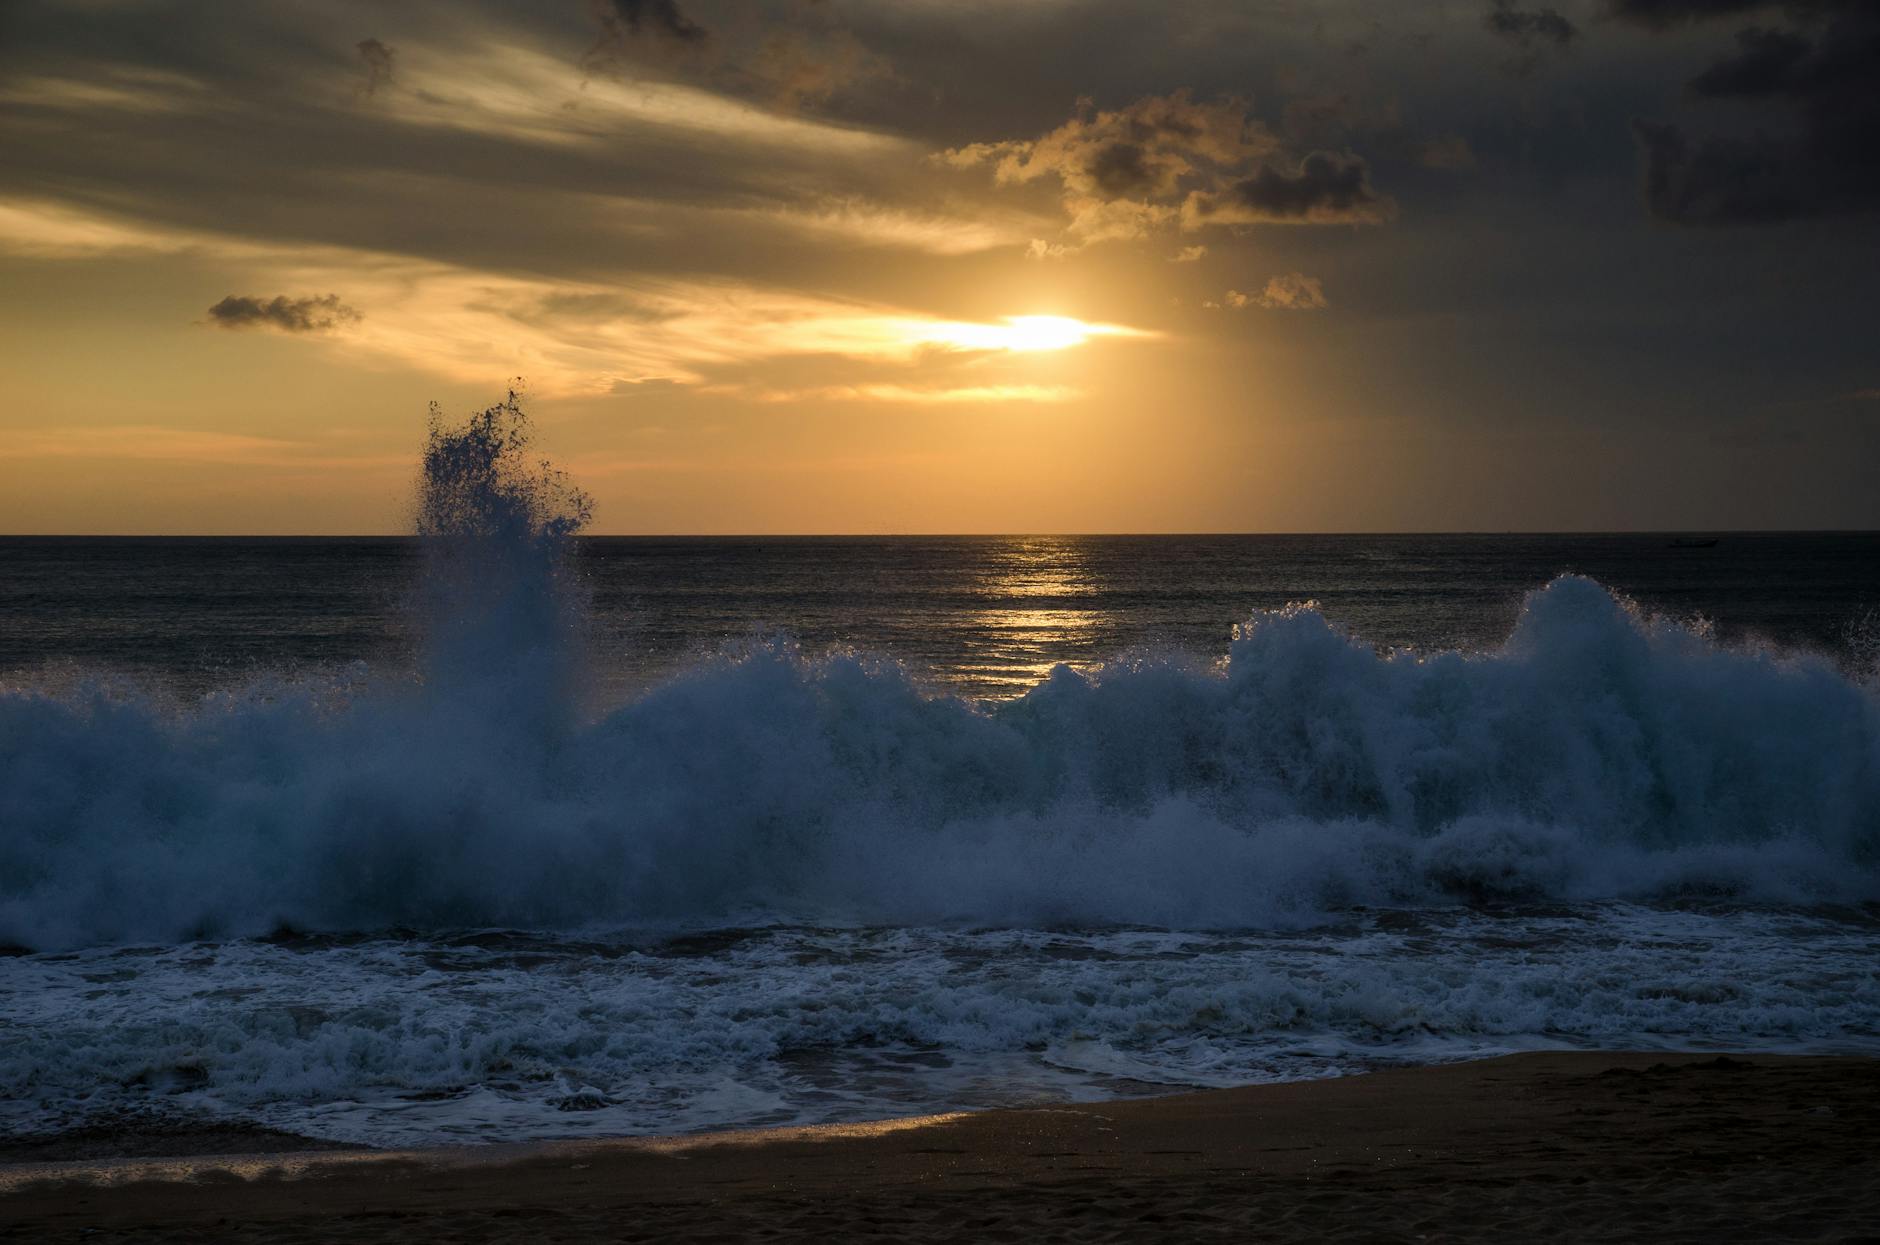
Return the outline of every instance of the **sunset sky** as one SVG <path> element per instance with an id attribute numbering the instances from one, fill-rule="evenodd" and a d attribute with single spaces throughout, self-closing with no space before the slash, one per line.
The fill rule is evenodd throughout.
<path id="1" fill-rule="evenodd" d="M 242 4 L 156 0 L 6 0 L 0 22 L 0 532 L 392 532 L 405 530 L 428 402 L 455 413 L 491 404 L 520 376 L 541 446 L 593 493 L 600 532 L 985 532 L 1711 529 L 1880 526 L 1880 15 L 1872 0 L 1445 0 L 1206 0 L 1176 5 L 1143 0 L 483 0 Z"/>

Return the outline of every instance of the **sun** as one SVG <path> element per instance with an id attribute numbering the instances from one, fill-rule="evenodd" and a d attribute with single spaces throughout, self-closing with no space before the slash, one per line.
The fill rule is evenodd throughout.
<path id="1" fill-rule="evenodd" d="M 1007 318 L 1004 332 L 1006 339 L 1005 348 L 1014 351 L 1039 351 L 1056 350 L 1080 345 L 1091 337 L 1091 327 L 1072 318 L 1048 315 L 1026 315 Z"/>
<path id="2" fill-rule="evenodd" d="M 1142 332 L 1116 325 L 1088 323 L 1066 316 L 1036 314 L 1003 317 L 999 323 L 954 322 L 931 322 L 918 325 L 912 333 L 919 343 L 957 350 L 976 351 L 1038 352 L 1060 350 L 1081 345 L 1094 336 L 1138 336 Z"/>

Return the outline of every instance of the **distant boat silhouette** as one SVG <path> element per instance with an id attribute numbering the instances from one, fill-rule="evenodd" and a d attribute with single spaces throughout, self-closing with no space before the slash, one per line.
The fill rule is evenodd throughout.
<path id="1" fill-rule="evenodd" d="M 1719 543 L 1718 538 L 1676 538 L 1669 542 L 1671 548 L 1686 549 L 1699 549 L 1716 547 Z"/>

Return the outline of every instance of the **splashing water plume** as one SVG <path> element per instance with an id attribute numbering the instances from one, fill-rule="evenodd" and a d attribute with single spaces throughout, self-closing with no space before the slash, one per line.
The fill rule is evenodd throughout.
<path id="1" fill-rule="evenodd" d="M 425 547 L 425 573 L 421 591 L 424 668 L 427 683 L 446 694 L 497 684 L 539 689 L 538 710 L 567 705 L 572 698 L 582 624 L 581 597 L 566 568 L 571 541 L 590 519 L 593 501 L 546 461 L 530 458 L 531 429 L 513 388 L 504 400 L 451 427 L 433 404 L 419 484 L 416 527 Z"/>

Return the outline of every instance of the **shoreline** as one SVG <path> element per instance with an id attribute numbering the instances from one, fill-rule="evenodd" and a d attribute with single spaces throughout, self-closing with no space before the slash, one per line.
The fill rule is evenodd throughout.
<path id="1" fill-rule="evenodd" d="M 1856 1057 L 1538 1051 L 1469 1062 L 1148 1098 L 786 1129 L 397 1151 L 327 1150 L 0 1164 L 0 1240 L 167 1235 L 253 1241 L 438 1239 L 507 1240 L 817 1238 L 1185 1239 L 1259 1231 L 1266 1239 L 1463 1237 L 1729 1239 L 1880 1235 L 1880 1059 Z"/>

